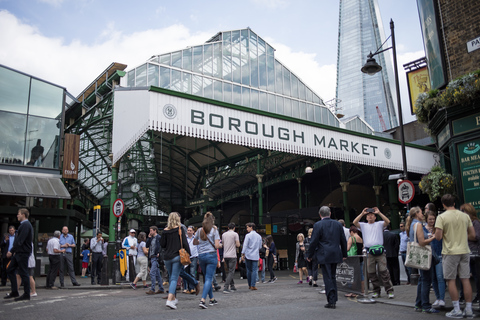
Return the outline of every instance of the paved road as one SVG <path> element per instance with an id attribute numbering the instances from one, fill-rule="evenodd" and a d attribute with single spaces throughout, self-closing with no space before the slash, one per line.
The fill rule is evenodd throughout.
<path id="1" fill-rule="evenodd" d="M 178 310 L 170 310 L 165 305 L 164 295 L 147 296 L 144 289 L 133 290 L 127 286 L 92 287 L 84 286 L 74 288 L 67 285 L 67 289 L 59 290 L 38 289 L 38 296 L 27 302 L 13 302 L 9 300 L 0 301 L 0 319 L 14 320 L 47 319 L 51 320 L 92 319 L 175 319 L 295 319 L 317 319 L 324 316 L 328 319 L 353 319 L 358 320 L 415 317 L 415 319 L 430 319 L 434 317 L 444 317 L 445 310 L 438 315 L 423 314 L 414 312 L 412 307 L 416 288 L 409 286 L 398 287 L 399 299 L 389 300 L 383 299 L 384 303 L 368 304 L 358 303 L 356 299 L 346 299 L 341 292 L 336 310 L 325 309 L 326 297 L 318 292 L 320 288 L 312 288 L 305 284 L 297 285 L 296 275 L 283 271 L 275 284 L 258 284 L 258 291 L 249 291 L 245 280 L 236 279 L 238 292 L 230 294 L 215 293 L 218 304 L 205 310 L 198 308 L 199 296 L 178 293 Z M 407 297 L 413 301 L 407 303 L 403 297 Z"/>

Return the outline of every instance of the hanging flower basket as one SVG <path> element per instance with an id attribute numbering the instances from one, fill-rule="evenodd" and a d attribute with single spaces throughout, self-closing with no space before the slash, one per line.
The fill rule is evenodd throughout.
<path id="1" fill-rule="evenodd" d="M 429 195 L 430 201 L 434 201 L 445 194 L 450 194 L 455 195 L 455 181 L 454 177 L 450 174 L 446 173 L 442 167 L 438 166 L 434 166 L 431 170 L 427 175 L 423 176 L 419 184 L 420 189 L 424 193 Z"/>

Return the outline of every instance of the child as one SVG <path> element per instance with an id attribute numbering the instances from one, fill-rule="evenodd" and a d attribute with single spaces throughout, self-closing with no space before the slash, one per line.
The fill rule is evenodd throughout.
<path id="1" fill-rule="evenodd" d="M 81 253 L 80 255 L 82 258 L 82 278 L 87 278 L 86 273 L 87 269 L 89 264 L 90 256 L 91 255 L 89 249 L 85 248 Z"/>

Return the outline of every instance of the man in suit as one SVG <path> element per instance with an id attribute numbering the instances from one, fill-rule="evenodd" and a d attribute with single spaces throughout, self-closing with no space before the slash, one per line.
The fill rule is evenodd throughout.
<path id="1" fill-rule="evenodd" d="M 384 246 L 386 253 L 387 267 L 389 271 L 391 279 L 393 285 L 400 285 L 400 268 L 398 256 L 399 256 L 400 240 L 399 236 L 391 232 L 391 227 L 392 226 L 388 225 L 386 230 L 384 230 Z"/>
<path id="2" fill-rule="evenodd" d="M 330 219 L 331 212 L 328 206 L 322 206 L 319 211 L 321 220 L 315 223 L 309 248 L 307 258 L 310 262 L 315 254 L 317 261 L 321 266 L 325 287 L 325 291 L 328 302 L 325 306 L 325 308 L 335 309 L 338 298 L 336 280 L 336 270 L 337 264 L 347 258 L 347 244 L 342 225 L 337 221 Z"/>
<path id="3" fill-rule="evenodd" d="M 0 246 L 2 253 L 2 262 L 1 269 L 2 267 L 1 278 L 1 284 L 2 286 L 6 286 L 7 280 L 7 274 L 6 270 L 7 268 L 7 264 L 10 262 L 10 258 L 7 258 L 7 254 L 11 249 L 13 245 L 15 237 L 15 227 L 11 225 L 8 229 L 8 234 L 4 234 L 4 239 L 1 243 Z"/>

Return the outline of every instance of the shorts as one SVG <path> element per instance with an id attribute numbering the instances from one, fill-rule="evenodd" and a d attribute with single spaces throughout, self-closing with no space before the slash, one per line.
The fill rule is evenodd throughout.
<path id="1" fill-rule="evenodd" d="M 454 255 L 443 255 L 442 258 L 443 274 L 445 280 L 451 280 L 456 279 L 457 275 L 461 279 L 470 279 L 470 254 L 466 254 Z"/>
<path id="2" fill-rule="evenodd" d="M 82 262 L 82 268 L 86 268 L 84 269 L 88 268 L 88 264 L 90 263 L 86 262 Z"/>
<path id="3" fill-rule="evenodd" d="M 29 274 L 29 276 L 33 277 L 35 274 L 35 267 L 31 268 L 28 268 Z"/>

